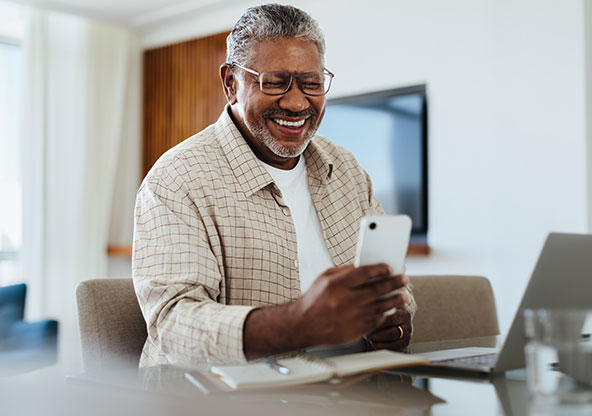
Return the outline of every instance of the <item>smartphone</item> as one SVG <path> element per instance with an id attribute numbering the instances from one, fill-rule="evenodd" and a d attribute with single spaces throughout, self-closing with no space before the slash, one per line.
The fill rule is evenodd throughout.
<path id="1" fill-rule="evenodd" d="M 412 224 L 410 217 L 406 215 L 387 215 L 385 216 L 370 216 L 362 218 L 360 225 L 359 239 L 358 239 L 356 255 L 354 263 L 356 267 L 363 265 L 382 263 L 387 263 L 393 268 L 395 276 L 396 275 L 405 273 L 405 259 L 409 243 Z"/>

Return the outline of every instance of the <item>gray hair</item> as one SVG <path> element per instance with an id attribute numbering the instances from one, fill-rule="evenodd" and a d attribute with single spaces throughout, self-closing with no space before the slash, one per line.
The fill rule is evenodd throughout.
<path id="1" fill-rule="evenodd" d="M 318 48 L 322 63 L 324 62 L 325 42 L 323 34 L 318 24 L 309 14 L 295 7 L 277 4 L 267 4 L 249 8 L 237 21 L 232 31 L 227 38 L 227 63 L 237 63 L 243 65 L 248 65 L 252 59 L 255 47 L 260 41 L 281 38 L 296 38 L 314 41 Z"/>

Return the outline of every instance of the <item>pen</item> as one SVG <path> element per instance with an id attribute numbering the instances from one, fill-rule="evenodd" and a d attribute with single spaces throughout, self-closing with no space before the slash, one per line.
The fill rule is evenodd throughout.
<path id="1" fill-rule="evenodd" d="M 291 371 L 286 367 L 278 363 L 275 359 L 270 358 L 266 358 L 268 359 L 265 359 L 265 364 L 279 373 L 283 375 L 288 375 Z"/>

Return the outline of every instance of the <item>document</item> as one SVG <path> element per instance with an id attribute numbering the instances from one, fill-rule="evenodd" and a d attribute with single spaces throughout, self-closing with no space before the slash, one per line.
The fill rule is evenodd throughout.
<path id="1" fill-rule="evenodd" d="M 289 373 L 283 374 L 262 360 L 243 365 L 212 366 L 209 372 L 217 377 L 233 390 L 254 389 L 289 386 L 294 385 L 319 382 L 366 372 L 373 372 L 387 369 L 429 364 L 424 357 L 384 350 L 351 354 L 321 359 L 306 356 L 277 360 L 279 365 L 288 369 Z M 191 373 L 186 373 L 187 378 L 191 380 Z"/>

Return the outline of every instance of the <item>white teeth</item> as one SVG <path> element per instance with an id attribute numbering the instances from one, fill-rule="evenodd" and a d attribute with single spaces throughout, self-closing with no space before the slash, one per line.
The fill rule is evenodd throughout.
<path id="1" fill-rule="evenodd" d="M 293 122 L 280 119 L 273 119 L 273 121 L 280 125 L 290 127 L 300 127 L 305 123 L 306 119 L 301 120 L 299 121 Z"/>

